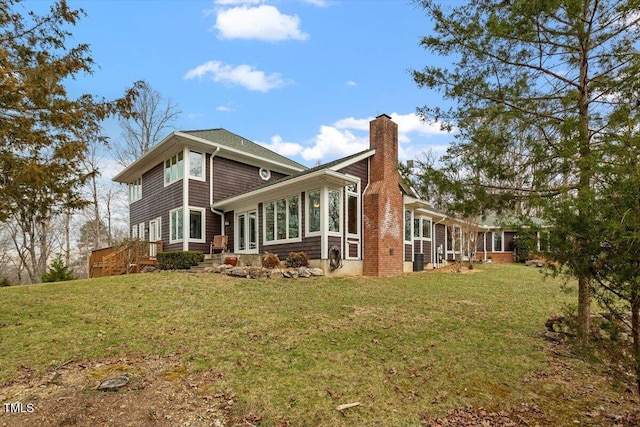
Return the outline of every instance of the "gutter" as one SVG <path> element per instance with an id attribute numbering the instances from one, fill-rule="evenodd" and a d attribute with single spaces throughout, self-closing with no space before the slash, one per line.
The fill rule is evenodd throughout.
<path id="1" fill-rule="evenodd" d="M 217 153 L 220 151 L 221 147 L 217 146 L 216 150 L 211 154 L 210 159 L 210 175 L 209 179 L 210 185 L 210 208 L 213 213 L 219 215 L 221 218 L 221 235 L 225 235 L 224 212 L 216 210 L 212 207 L 213 203 L 213 188 L 214 182 L 213 178 L 214 173 L 213 168 L 213 160 Z"/>

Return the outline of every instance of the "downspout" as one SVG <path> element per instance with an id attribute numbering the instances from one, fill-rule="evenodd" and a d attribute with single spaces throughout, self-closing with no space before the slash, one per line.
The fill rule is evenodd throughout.
<path id="1" fill-rule="evenodd" d="M 225 235 L 224 212 L 216 210 L 212 207 L 213 203 L 213 193 L 214 179 L 213 160 L 216 155 L 220 150 L 220 146 L 218 146 L 215 151 L 211 154 L 210 159 L 210 180 L 209 178 L 210 186 L 210 208 L 213 213 L 219 215 L 221 218 L 221 235 Z"/>

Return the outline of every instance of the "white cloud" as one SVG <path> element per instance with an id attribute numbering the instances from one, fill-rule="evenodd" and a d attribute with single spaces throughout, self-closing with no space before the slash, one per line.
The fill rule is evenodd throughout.
<path id="1" fill-rule="evenodd" d="M 301 21 L 297 15 L 287 15 L 280 12 L 276 7 L 269 5 L 262 5 L 255 7 L 250 7 L 243 5 L 217 11 L 217 19 L 214 28 L 218 30 L 220 37 L 227 39 L 254 39 L 268 41 L 278 41 L 290 39 L 305 40 L 309 38 L 308 34 L 301 31 L 300 26 Z"/>
<path id="2" fill-rule="evenodd" d="M 185 79 L 202 78 L 206 76 L 210 76 L 214 82 L 218 82 L 241 86 L 249 90 L 265 92 L 282 86 L 286 83 L 278 73 L 266 74 L 262 71 L 257 70 L 250 66 L 245 64 L 234 66 L 217 61 L 208 61 L 187 72 L 184 77 Z"/>
<path id="3" fill-rule="evenodd" d="M 328 6 L 328 5 L 327 1 L 323 0 L 302 0 L 304 4 L 305 3 L 306 3 L 314 5 L 319 7 L 323 7 Z"/>
<path id="4" fill-rule="evenodd" d="M 264 3 L 264 0 L 215 0 L 214 3 L 218 5 L 236 5 L 240 4 L 244 5 L 249 4 L 257 4 Z"/>
<path id="5" fill-rule="evenodd" d="M 314 138 L 312 147 L 305 148 L 300 155 L 306 160 L 328 160 L 347 156 L 366 149 L 369 145 L 368 136 L 359 137 L 347 130 L 341 130 L 335 127 L 323 125 L 320 129 L 320 133 Z"/>
<path id="6" fill-rule="evenodd" d="M 362 118 L 347 117 L 339 120 L 330 125 L 321 126 L 319 134 L 312 139 L 312 145 L 302 150 L 301 155 L 305 160 L 320 160 L 324 162 L 356 153 L 369 148 L 369 126 L 374 117 Z M 418 152 L 423 150 L 426 145 L 424 141 L 418 146 L 408 145 L 416 136 L 422 138 L 447 134 L 440 129 L 440 124 L 430 124 L 423 121 L 414 113 L 403 114 L 391 113 L 392 120 L 398 124 L 399 142 L 406 145 L 399 145 L 399 159 L 415 158 Z M 439 151 L 442 147 L 429 145 Z"/>
<path id="7" fill-rule="evenodd" d="M 346 82 L 346 85 L 352 87 L 353 87 L 357 86 L 357 82 L 350 80 Z"/>
<path id="8" fill-rule="evenodd" d="M 284 156 L 295 156 L 300 154 L 303 150 L 303 146 L 297 143 L 285 142 L 280 135 L 276 135 L 271 138 L 271 144 L 263 143 L 259 142 L 259 144 L 275 152 Z"/>
<path id="9" fill-rule="evenodd" d="M 225 106 L 219 106 L 214 109 L 217 111 L 228 112 L 232 112 L 236 110 L 234 110 L 229 107 Z"/>

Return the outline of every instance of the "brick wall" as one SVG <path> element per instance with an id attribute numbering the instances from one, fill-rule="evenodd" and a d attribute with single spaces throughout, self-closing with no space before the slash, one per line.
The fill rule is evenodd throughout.
<path id="1" fill-rule="evenodd" d="M 392 121 L 389 116 L 382 115 L 370 122 L 370 147 L 376 149 L 376 153 L 370 160 L 370 180 L 369 185 L 363 196 L 363 215 L 364 221 L 363 228 L 364 232 L 363 239 L 364 246 L 363 257 L 363 274 L 373 276 L 386 276 L 401 275 L 403 271 L 403 199 L 398 180 L 398 131 L 397 124 Z"/>

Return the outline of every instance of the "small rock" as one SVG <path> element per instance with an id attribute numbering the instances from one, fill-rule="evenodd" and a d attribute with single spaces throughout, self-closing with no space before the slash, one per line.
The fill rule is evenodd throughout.
<path id="1" fill-rule="evenodd" d="M 282 270 L 278 269 L 273 269 L 268 273 L 268 277 L 272 279 L 282 279 L 284 276 Z"/>
<path id="2" fill-rule="evenodd" d="M 122 375 L 114 378 L 108 379 L 104 381 L 98 385 L 97 390 L 106 391 L 115 391 L 124 386 L 128 384 L 129 379 L 126 375 Z"/>
<path id="3" fill-rule="evenodd" d="M 311 274 L 310 273 L 308 268 L 304 267 L 299 267 L 297 270 L 298 276 L 302 278 L 310 277 Z"/>
<path id="4" fill-rule="evenodd" d="M 324 276 L 324 271 L 320 268 L 313 268 L 309 269 L 310 276 Z"/>

